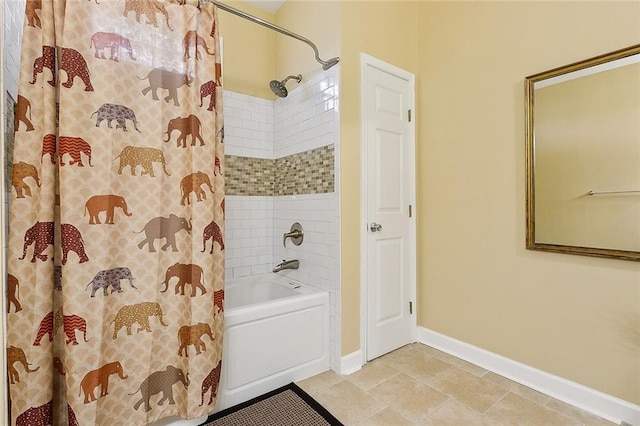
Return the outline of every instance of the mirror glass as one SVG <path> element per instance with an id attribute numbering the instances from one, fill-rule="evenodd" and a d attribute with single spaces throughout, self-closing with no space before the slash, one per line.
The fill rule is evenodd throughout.
<path id="1" fill-rule="evenodd" d="M 530 76 L 525 79 L 526 97 L 527 188 L 527 248 L 532 249 L 635 260 L 640 260 L 640 45 L 635 46 Z"/>

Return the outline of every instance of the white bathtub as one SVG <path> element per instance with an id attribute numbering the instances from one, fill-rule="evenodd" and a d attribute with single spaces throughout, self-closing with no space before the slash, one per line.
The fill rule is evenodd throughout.
<path id="1" fill-rule="evenodd" d="M 215 412 L 242 402 L 291 382 L 304 379 L 329 369 L 329 293 L 288 279 L 282 275 L 272 273 L 233 280 L 225 283 L 225 326 L 223 349 L 223 365 L 220 385 Z"/>

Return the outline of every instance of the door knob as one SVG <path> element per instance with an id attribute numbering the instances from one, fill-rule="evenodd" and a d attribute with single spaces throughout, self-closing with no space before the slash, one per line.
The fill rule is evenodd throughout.
<path id="1" fill-rule="evenodd" d="M 376 222 L 371 222 L 370 227 L 371 232 L 378 232 L 382 231 L 382 225 L 380 224 L 374 223 Z"/>

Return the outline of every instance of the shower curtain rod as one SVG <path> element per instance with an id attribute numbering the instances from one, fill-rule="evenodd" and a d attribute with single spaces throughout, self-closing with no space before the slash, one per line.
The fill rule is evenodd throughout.
<path id="1" fill-rule="evenodd" d="M 205 2 L 213 3 L 214 5 L 223 10 L 253 22 L 308 44 L 315 52 L 315 58 L 322 66 L 323 70 L 327 70 L 339 62 L 339 57 L 335 57 L 325 61 L 320 58 L 318 49 L 315 44 L 306 38 L 281 27 L 261 19 L 257 17 L 227 5 L 216 0 L 199 0 L 200 3 Z"/>

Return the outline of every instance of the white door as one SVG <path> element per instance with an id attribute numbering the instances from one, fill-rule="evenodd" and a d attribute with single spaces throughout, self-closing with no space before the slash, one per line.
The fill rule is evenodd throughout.
<path id="1" fill-rule="evenodd" d="M 366 315 L 366 359 L 370 360 L 414 341 L 416 328 L 414 299 L 415 291 L 415 185 L 415 128 L 411 117 L 414 99 L 414 75 L 371 57 L 363 54 L 363 213 L 365 222 L 363 271 Z"/>

